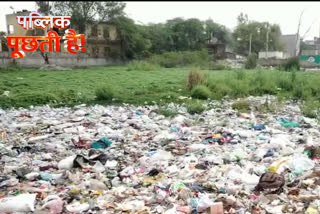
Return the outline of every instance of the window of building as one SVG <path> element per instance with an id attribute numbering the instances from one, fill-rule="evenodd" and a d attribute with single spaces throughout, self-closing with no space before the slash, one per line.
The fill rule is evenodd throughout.
<path id="1" fill-rule="evenodd" d="M 14 34 L 14 26 L 12 25 L 8 25 L 8 34 Z"/>
<path id="2" fill-rule="evenodd" d="M 105 39 L 110 39 L 110 36 L 108 28 L 104 28 L 104 30 L 103 35 Z"/>
<path id="3" fill-rule="evenodd" d="M 93 25 L 91 31 L 92 36 L 97 36 L 98 34 L 98 30 L 97 25 Z"/>

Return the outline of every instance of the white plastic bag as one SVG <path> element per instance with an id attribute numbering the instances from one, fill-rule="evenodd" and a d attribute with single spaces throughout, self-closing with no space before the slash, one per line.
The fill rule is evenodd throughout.
<path id="1" fill-rule="evenodd" d="M 62 160 L 58 163 L 58 168 L 60 169 L 64 169 L 68 170 L 72 169 L 73 165 L 73 162 L 76 156 L 72 156 L 68 157 Z"/>
<path id="2" fill-rule="evenodd" d="M 4 198 L 0 200 L 0 213 L 4 213 L 23 212 L 27 212 L 34 211 L 34 207 L 36 198 L 36 194 L 22 194 L 17 196 Z"/>

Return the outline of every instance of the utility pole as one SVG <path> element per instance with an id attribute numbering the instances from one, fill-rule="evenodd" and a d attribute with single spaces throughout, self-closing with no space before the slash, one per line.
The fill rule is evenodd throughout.
<path id="1" fill-rule="evenodd" d="M 252 33 L 250 33 L 249 47 L 249 57 L 251 54 L 251 49 L 252 37 Z"/>
<path id="2" fill-rule="evenodd" d="M 269 26 L 267 26 L 266 40 L 266 58 L 268 58 L 268 47 L 269 33 Z"/>

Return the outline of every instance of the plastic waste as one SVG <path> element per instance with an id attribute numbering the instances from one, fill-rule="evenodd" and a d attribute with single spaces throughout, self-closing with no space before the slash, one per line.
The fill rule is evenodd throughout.
<path id="1" fill-rule="evenodd" d="M 299 127 L 299 123 L 295 122 L 293 122 L 285 118 L 280 118 L 279 121 L 280 121 L 282 126 L 286 128 Z"/>
<path id="2" fill-rule="evenodd" d="M 263 124 L 257 124 L 259 125 L 254 125 L 251 127 L 255 130 L 264 130 L 265 129 L 265 125 Z"/>
<path id="3" fill-rule="evenodd" d="M 197 205 L 197 210 L 198 212 L 202 212 L 206 210 L 212 206 L 214 204 L 211 199 L 208 198 L 208 196 L 204 195 L 200 197 Z"/>
<path id="4" fill-rule="evenodd" d="M 289 166 L 290 157 L 284 157 L 280 159 L 275 161 L 270 165 L 268 169 L 269 169 L 270 173 L 271 172 L 279 173 L 279 174 L 285 171 Z"/>
<path id="5" fill-rule="evenodd" d="M 70 204 L 66 206 L 66 210 L 73 213 L 81 213 L 85 211 L 89 210 L 90 206 L 88 203 L 81 203 L 77 201 L 77 202 L 72 203 L 74 204 Z"/>
<path id="6" fill-rule="evenodd" d="M 50 213 L 51 214 L 61 214 L 63 211 L 63 207 L 64 203 L 60 197 L 56 195 L 49 195 L 43 200 L 44 204 L 41 209 L 49 209 Z"/>
<path id="7" fill-rule="evenodd" d="M 113 144 L 112 143 L 108 138 L 104 137 L 102 138 L 97 141 L 96 141 L 91 144 L 91 148 L 98 149 L 104 149 L 109 147 Z"/>
<path id="8" fill-rule="evenodd" d="M 0 200 L 0 213 L 4 213 L 21 212 L 33 212 L 35 208 L 35 206 L 36 194 L 20 194 L 20 195 L 12 197 L 8 197 L 1 199 Z"/>
<path id="9" fill-rule="evenodd" d="M 60 169 L 64 169 L 69 170 L 73 168 L 74 160 L 76 157 L 76 155 L 75 155 L 68 157 L 62 160 L 58 163 L 58 168 Z"/>
<path id="10" fill-rule="evenodd" d="M 217 202 L 213 203 L 210 207 L 210 214 L 223 214 L 224 212 L 223 207 L 223 203 L 221 202 Z"/>

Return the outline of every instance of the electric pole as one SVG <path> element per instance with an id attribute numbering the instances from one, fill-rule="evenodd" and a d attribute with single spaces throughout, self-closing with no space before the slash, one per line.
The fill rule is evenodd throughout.
<path id="1" fill-rule="evenodd" d="M 266 39 L 266 58 L 268 58 L 268 47 L 269 33 L 269 26 L 267 26 Z"/>
<path id="2" fill-rule="evenodd" d="M 249 57 L 251 54 L 251 47 L 252 37 L 252 33 L 250 33 L 249 47 Z"/>

